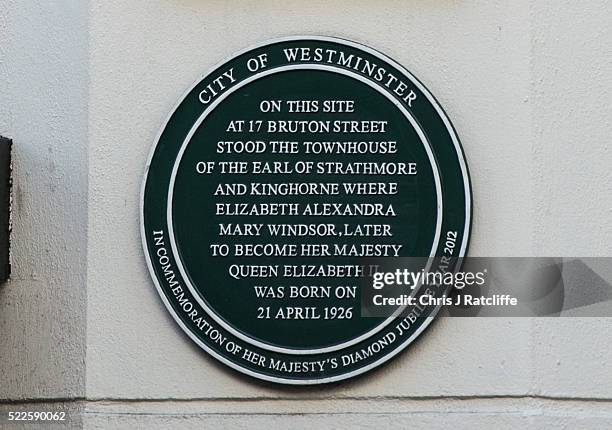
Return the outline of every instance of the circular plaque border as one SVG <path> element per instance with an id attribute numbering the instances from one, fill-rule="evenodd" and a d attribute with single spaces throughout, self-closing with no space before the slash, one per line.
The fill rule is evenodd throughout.
<path id="1" fill-rule="evenodd" d="M 197 86 L 213 72 L 225 64 L 251 51 L 267 46 L 281 43 L 306 41 L 335 43 L 362 51 L 390 65 L 404 75 L 426 98 L 442 121 L 452 141 L 463 181 L 465 205 L 465 222 L 457 258 L 464 257 L 468 246 L 471 227 L 472 197 L 470 180 L 464 153 L 456 133 L 450 121 L 441 107 L 433 96 L 421 82 L 402 66 L 387 56 L 363 44 L 340 38 L 325 36 L 292 36 L 263 41 L 240 51 L 214 66 L 198 78 L 194 83 L 183 95 L 168 115 L 156 138 L 148 156 L 144 177 L 141 188 L 140 219 L 141 239 L 148 269 L 158 292 L 164 304 L 174 319 L 185 333 L 199 346 L 219 361 L 240 372 L 259 379 L 280 383 L 298 385 L 327 383 L 347 379 L 366 372 L 385 363 L 403 350 L 428 327 L 441 307 L 435 307 L 423 317 L 420 325 L 406 338 L 402 338 L 397 346 L 370 363 L 346 372 L 318 378 L 306 378 L 278 376 L 244 366 L 231 359 L 196 336 L 176 311 L 166 296 L 167 292 L 161 285 L 152 261 L 147 240 L 145 217 L 145 193 L 149 175 L 149 170 L 163 133 L 175 112 Z M 422 127 L 414 127 L 420 132 Z"/>

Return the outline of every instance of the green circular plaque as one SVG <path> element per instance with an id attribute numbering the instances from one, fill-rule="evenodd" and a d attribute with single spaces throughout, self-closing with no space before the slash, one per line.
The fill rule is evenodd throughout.
<path id="1" fill-rule="evenodd" d="M 160 132 L 148 162 L 142 191 L 141 232 L 148 267 L 162 300 L 182 329 L 203 349 L 230 367 L 263 380 L 293 384 L 312 384 L 342 380 L 370 370 L 396 355 L 424 330 L 438 311 L 438 306 L 402 307 L 386 316 L 370 316 L 362 307 L 363 292 L 370 286 L 377 262 L 418 256 L 452 271 L 467 249 L 470 228 L 471 198 L 468 173 L 460 142 L 448 118 L 428 90 L 404 68 L 381 53 L 357 43 L 329 37 L 304 36 L 274 40 L 239 53 L 202 77 L 184 96 Z"/>

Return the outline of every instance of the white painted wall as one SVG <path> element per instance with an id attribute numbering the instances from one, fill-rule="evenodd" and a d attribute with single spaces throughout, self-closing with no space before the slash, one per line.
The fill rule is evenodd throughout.
<path id="1" fill-rule="evenodd" d="M 588 428 L 612 426 L 611 319 L 438 320 L 416 343 L 387 366 L 357 380 L 324 388 L 288 388 L 257 382 L 225 369 L 194 346 L 171 319 L 154 289 L 145 266 L 138 229 L 139 192 L 145 161 L 158 129 L 182 92 L 203 72 L 233 52 L 266 39 L 294 34 L 323 34 L 357 40 L 385 52 L 419 77 L 441 102 L 460 134 L 472 174 L 475 205 L 471 255 L 612 255 L 610 151 L 612 73 L 611 32 L 612 4 L 602 0 L 578 2 L 547 0 L 333 1 L 114 0 L 82 2 L 0 2 L 0 33 L 9 43 L 0 45 L 0 77 L 10 84 L 0 90 L 0 130 L 15 139 L 16 174 L 13 252 L 15 279 L 0 289 L 0 324 L 8 341 L 0 346 L 9 363 L 0 376 L 0 396 L 9 399 L 87 396 L 85 426 L 92 428 L 143 428 L 240 426 L 247 428 L 334 426 L 345 420 L 357 429 L 409 422 L 417 428 L 475 427 Z M 42 359 L 41 333 L 67 336 L 69 343 L 48 342 L 52 360 Z M 38 342 L 19 337 L 27 329 Z M 41 391 L 40 380 L 55 388 Z M 85 333 L 83 300 L 87 302 Z"/>
<path id="2" fill-rule="evenodd" d="M 88 168 L 87 162 L 88 146 L 88 10 L 85 3 L 29 0 L 25 1 L 0 0 L 0 134 L 13 139 L 13 192 L 12 277 L 7 284 L 0 286 L 0 399 L 74 398 L 83 396 L 85 391 L 85 335 Z"/>

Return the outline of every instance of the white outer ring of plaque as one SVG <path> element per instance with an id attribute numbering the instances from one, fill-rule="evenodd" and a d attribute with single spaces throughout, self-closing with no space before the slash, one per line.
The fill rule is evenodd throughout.
<path id="1" fill-rule="evenodd" d="M 381 331 L 397 318 L 406 306 L 400 307 L 384 321 L 369 331 L 347 341 L 322 348 L 304 349 L 280 347 L 258 340 L 238 330 L 227 322 L 208 305 L 191 282 L 180 257 L 174 235 L 172 211 L 173 196 L 176 176 L 185 151 L 195 133 L 210 113 L 226 98 L 234 92 L 256 80 L 274 74 L 286 71 L 301 70 L 321 70 L 341 74 L 359 81 L 373 88 L 392 102 L 408 120 L 418 135 L 429 159 L 432 169 L 436 188 L 437 210 L 437 216 L 435 234 L 432 247 L 425 270 L 428 271 L 440 241 L 443 209 L 441 182 L 437 165 L 431 146 L 420 126 L 409 111 L 396 99 L 378 85 L 352 71 L 325 65 L 315 64 L 298 64 L 277 67 L 252 75 L 236 84 L 220 95 L 210 104 L 206 108 L 194 124 L 184 140 L 178 153 L 173 167 L 168 191 L 167 204 L 167 221 L 168 233 L 172 252 L 178 269 L 189 290 L 206 313 L 225 329 L 238 338 L 250 344 L 269 351 L 295 355 L 307 355 L 327 353 L 341 350 L 359 343 Z"/>
<path id="2" fill-rule="evenodd" d="M 441 306 L 436 307 L 412 335 L 390 353 L 367 365 L 352 371 L 328 377 L 308 379 L 296 379 L 285 377 L 270 376 L 250 369 L 240 365 L 217 352 L 192 333 L 179 316 L 174 310 L 158 280 L 149 252 L 144 221 L 144 210 L 145 192 L 150 165 L 162 134 L 170 120 L 174 112 L 199 83 L 217 68 L 231 60 L 254 49 L 272 44 L 293 41 L 308 40 L 325 41 L 347 45 L 364 51 L 387 62 L 403 73 L 423 94 L 432 105 L 443 122 L 452 140 L 461 170 L 465 188 L 465 205 L 466 217 L 463 232 L 464 236 L 459 251 L 458 258 L 465 257 L 471 226 L 472 204 L 471 187 L 464 154 L 455 131 L 444 111 L 437 101 L 425 86 L 403 66 L 386 55 L 364 44 L 336 37 L 311 35 L 301 35 L 269 39 L 241 50 L 215 65 L 202 75 L 186 90 L 167 115 L 165 121 L 155 137 L 155 143 L 150 149 L 145 166 L 140 196 L 140 218 L 141 240 L 145 259 L 151 278 L 164 305 L 174 320 L 188 337 L 201 348 L 216 359 L 231 368 L 241 373 L 261 380 L 291 385 L 305 385 L 330 383 L 345 380 L 365 373 L 387 362 L 401 352 L 429 326 L 437 314 Z"/>

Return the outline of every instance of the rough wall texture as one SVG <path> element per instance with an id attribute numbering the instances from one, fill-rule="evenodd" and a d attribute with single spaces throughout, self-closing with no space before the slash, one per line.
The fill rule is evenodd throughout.
<path id="1" fill-rule="evenodd" d="M 22 5 L 4 0 L 10 13 L 0 12 L 0 31 L 12 35 L 8 47 L 0 45 L 0 76 L 13 80 L 0 94 L 12 103 L 9 110 L 0 102 L 0 125 L 16 142 L 16 165 L 24 164 L 17 176 L 13 259 L 17 277 L 0 291 L 1 323 L 10 335 L 0 351 L 8 356 L 9 371 L 0 375 L 1 397 L 76 397 L 85 386 L 84 426 L 94 428 L 238 427 L 243 428 L 351 426 L 361 428 L 409 422 L 415 427 L 500 428 L 612 427 L 612 374 L 607 367 L 611 353 L 612 321 L 603 319 L 539 319 L 441 320 L 391 364 L 357 380 L 321 388 L 287 388 L 252 381 L 222 367 L 194 346 L 180 331 L 162 305 L 146 271 L 138 229 L 139 192 L 146 157 L 161 124 L 179 96 L 201 73 L 233 52 L 265 39 L 294 34 L 319 34 L 351 38 L 383 51 L 413 71 L 435 94 L 460 132 L 472 174 L 475 205 L 471 255 L 610 255 L 612 230 L 608 137 L 611 133 L 612 35 L 609 25 L 612 5 L 604 0 L 577 2 L 545 0 L 489 1 L 268 1 L 174 0 L 90 1 L 89 16 L 72 2 L 45 3 L 47 18 L 64 24 L 63 33 Z M 71 342 L 38 344 L 18 338 L 26 330 L 37 339 L 43 323 L 43 332 L 69 338 Z M 67 38 L 72 49 L 59 51 L 53 38 L 28 33 L 15 36 L 25 25 Z M 37 380 L 55 381 L 56 391 L 43 391 Z M 87 333 L 81 305 L 87 284 Z M 35 112 L 40 94 L 46 95 L 44 109 Z M 40 46 L 40 56 L 29 58 L 30 46 Z M 67 85 L 62 70 L 74 77 L 75 85 Z M 76 59 L 88 54 L 88 68 Z M 86 366 L 80 362 L 86 340 Z M 89 44 L 75 36 L 81 30 Z"/>
<path id="2" fill-rule="evenodd" d="M 22 1 L 1 0 L 0 5 L 0 134 L 13 138 L 12 279 L 0 289 L 0 399 L 49 398 L 70 398 L 83 396 L 85 385 L 85 315 L 87 194 L 88 12 L 86 5 L 76 2 Z"/>
<path id="3" fill-rule="evenodd" d="M 612 256 L 612 153 L 610 146 L 612 127 L 612 29 L 609 24 L 612 18 L 612 3 L 600 0 L 592 0 L 578 4 L 571 1 L 533 1 L 532 10 L 532 98 L 534 106 L 533 128 L 535 211 L 534 247 L 539 255 Z M 571 319 L 535 320 L 533 333 L 534 345 L 534 383 L 539 393 L 550 396 L 612 398 L 612 373 L 610 367 L 612 343 L 602 340 L 612 338 L 612 319 Z"/>

